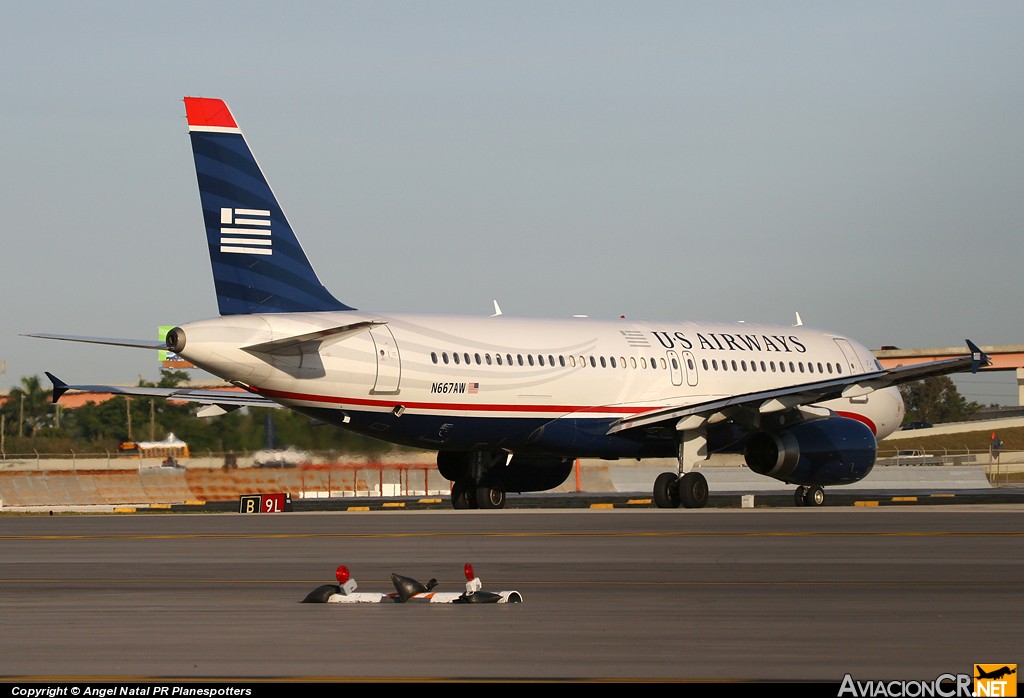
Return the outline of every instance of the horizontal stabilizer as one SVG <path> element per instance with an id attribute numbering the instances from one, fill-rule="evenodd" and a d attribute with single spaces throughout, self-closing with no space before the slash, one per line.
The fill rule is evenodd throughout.
<path id="1" fill-rule="evenodd" d="M 277 403 L 241 388 L 220 390 L 208 389 L 195 389 L 180 387 L 169 388 L 134 386 L 123 386 L 96 384 L 81 384 L 69 385 L 51 373 L 45 372 L 53 385 L 53 400 L 54 404 L 68 391 L 85 392 L 143 397 L 155 397 L 178 401 L 209 405 L 217 405 L 226 411 L 243 407 L 280 407 Z"/>
<path id="2" fill-rule="evenodd" d="M 153 339 L 144 340 L 140 339 L 125 339 L 79 336 L 42 333 L 33 333 L 21 335 L 29 337 L 87 343 L 159 350 L 166 350 L 167 346 L 165 340 Z"/>

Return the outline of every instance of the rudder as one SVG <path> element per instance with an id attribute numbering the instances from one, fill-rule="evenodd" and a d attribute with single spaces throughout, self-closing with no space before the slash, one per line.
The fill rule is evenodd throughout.
<path id="1" fill-rule="evenodd" d="M 333 296 L 320 282 L 227 105 L 220 99 L 184 97 L 186 111 L 220 315 L 312 311 L 353 310 Z"/>

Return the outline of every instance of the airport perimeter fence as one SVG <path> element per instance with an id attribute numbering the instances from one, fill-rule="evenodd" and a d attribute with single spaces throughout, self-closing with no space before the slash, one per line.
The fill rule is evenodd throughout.
<path id="1" fill-rule="evenodd" d="M 448 496 L 452 484 L 438 473 L 434 454 L 427 452 L 391 453 L 377 457 L 345 457 L 334 454 L 298 454 L 286 451 L 269 458 L 262 452 L 192 454 L 172 460 L 103 453 L 77 453 L 47 454 L 34 452 L 30 454 L 0 453 L 0 502 L 5 506 L 24 506 L 169 503 L 225 501 L 251 494 L 285 493 L 296 498 L 434 496 Z"/>

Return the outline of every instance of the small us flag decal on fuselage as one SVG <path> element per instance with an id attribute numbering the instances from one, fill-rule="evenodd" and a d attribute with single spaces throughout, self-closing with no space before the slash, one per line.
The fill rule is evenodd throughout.
<path id="1" fill-rule="evenodd" d="M 221 253 L 272 255 L 271 223 L 269 210 L 221 208 L 220 249 Z"/>

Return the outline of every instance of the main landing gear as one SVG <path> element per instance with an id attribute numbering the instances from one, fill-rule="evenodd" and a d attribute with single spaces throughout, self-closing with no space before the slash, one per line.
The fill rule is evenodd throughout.
<path id="1" fill-rule="evenodd" d="M 794 496 L 796 506 L 809 506 L 813 507 L 822 506 L 825 500 L 825 494 L 822 487 L 816 485 L 814 486 L 801 486 L 796 489 Z"/>
<path id="2" fill-rule="evenodd" d="M 503 509 L 506 502 L 506 491 L 500 483 L 475 485 L 472 479 L 465 478 L 454 481 L 451 490 L 451 500 L 453 509 Z"/>
<path id="3" fill-rule="evenodd" d="M 501 474 L 507 453 L 469 452 L 438 452 L 438 467 L 441 475 L 452 482 L 451 501 L 453 509 L 503 509 L 506 503 L 506 487 Z"/>
<path id="4" fill-rule="evenodd" d="M 506 507 L 506 493 L 539 492 L 553 489 L 565 482 L 576 463 L 576 459 L 560 456 L 511 454 L 504 451 L 438 451 L 437 462 L 440 475 L 451 482 L 451 502 L 454 509 L 501 509 Z"/>
<path id="5" fill-rule="evenodd" d="M 706 478 L 699 472 L 692 470 L 693 465 L 708 458 L 705 420 L 701 417 L 694 416 L 680 420 L 679 426 L 677 459 L 679 464 L 678 473 L 667 472 L 659 475 L 656 479 L 653 495 L 655 505 L 659 508 L 677 508 L 681 505 L 686 508 L 702 508 L 706 506 L 709 496 L 709 488 Z"/>
<path id="6" fill-rule="evenodd" d="M 702 508 L 706 506 L 709 496 L 709 488 L 705 477 L 699 472 L 691 471 L 680 476 L 675 473 L 668 472 L 660 474 L 656 480 L 653 493 L 655 505 L 659 508 L 677 508 L 681 505 L 686 508 Z"/>

